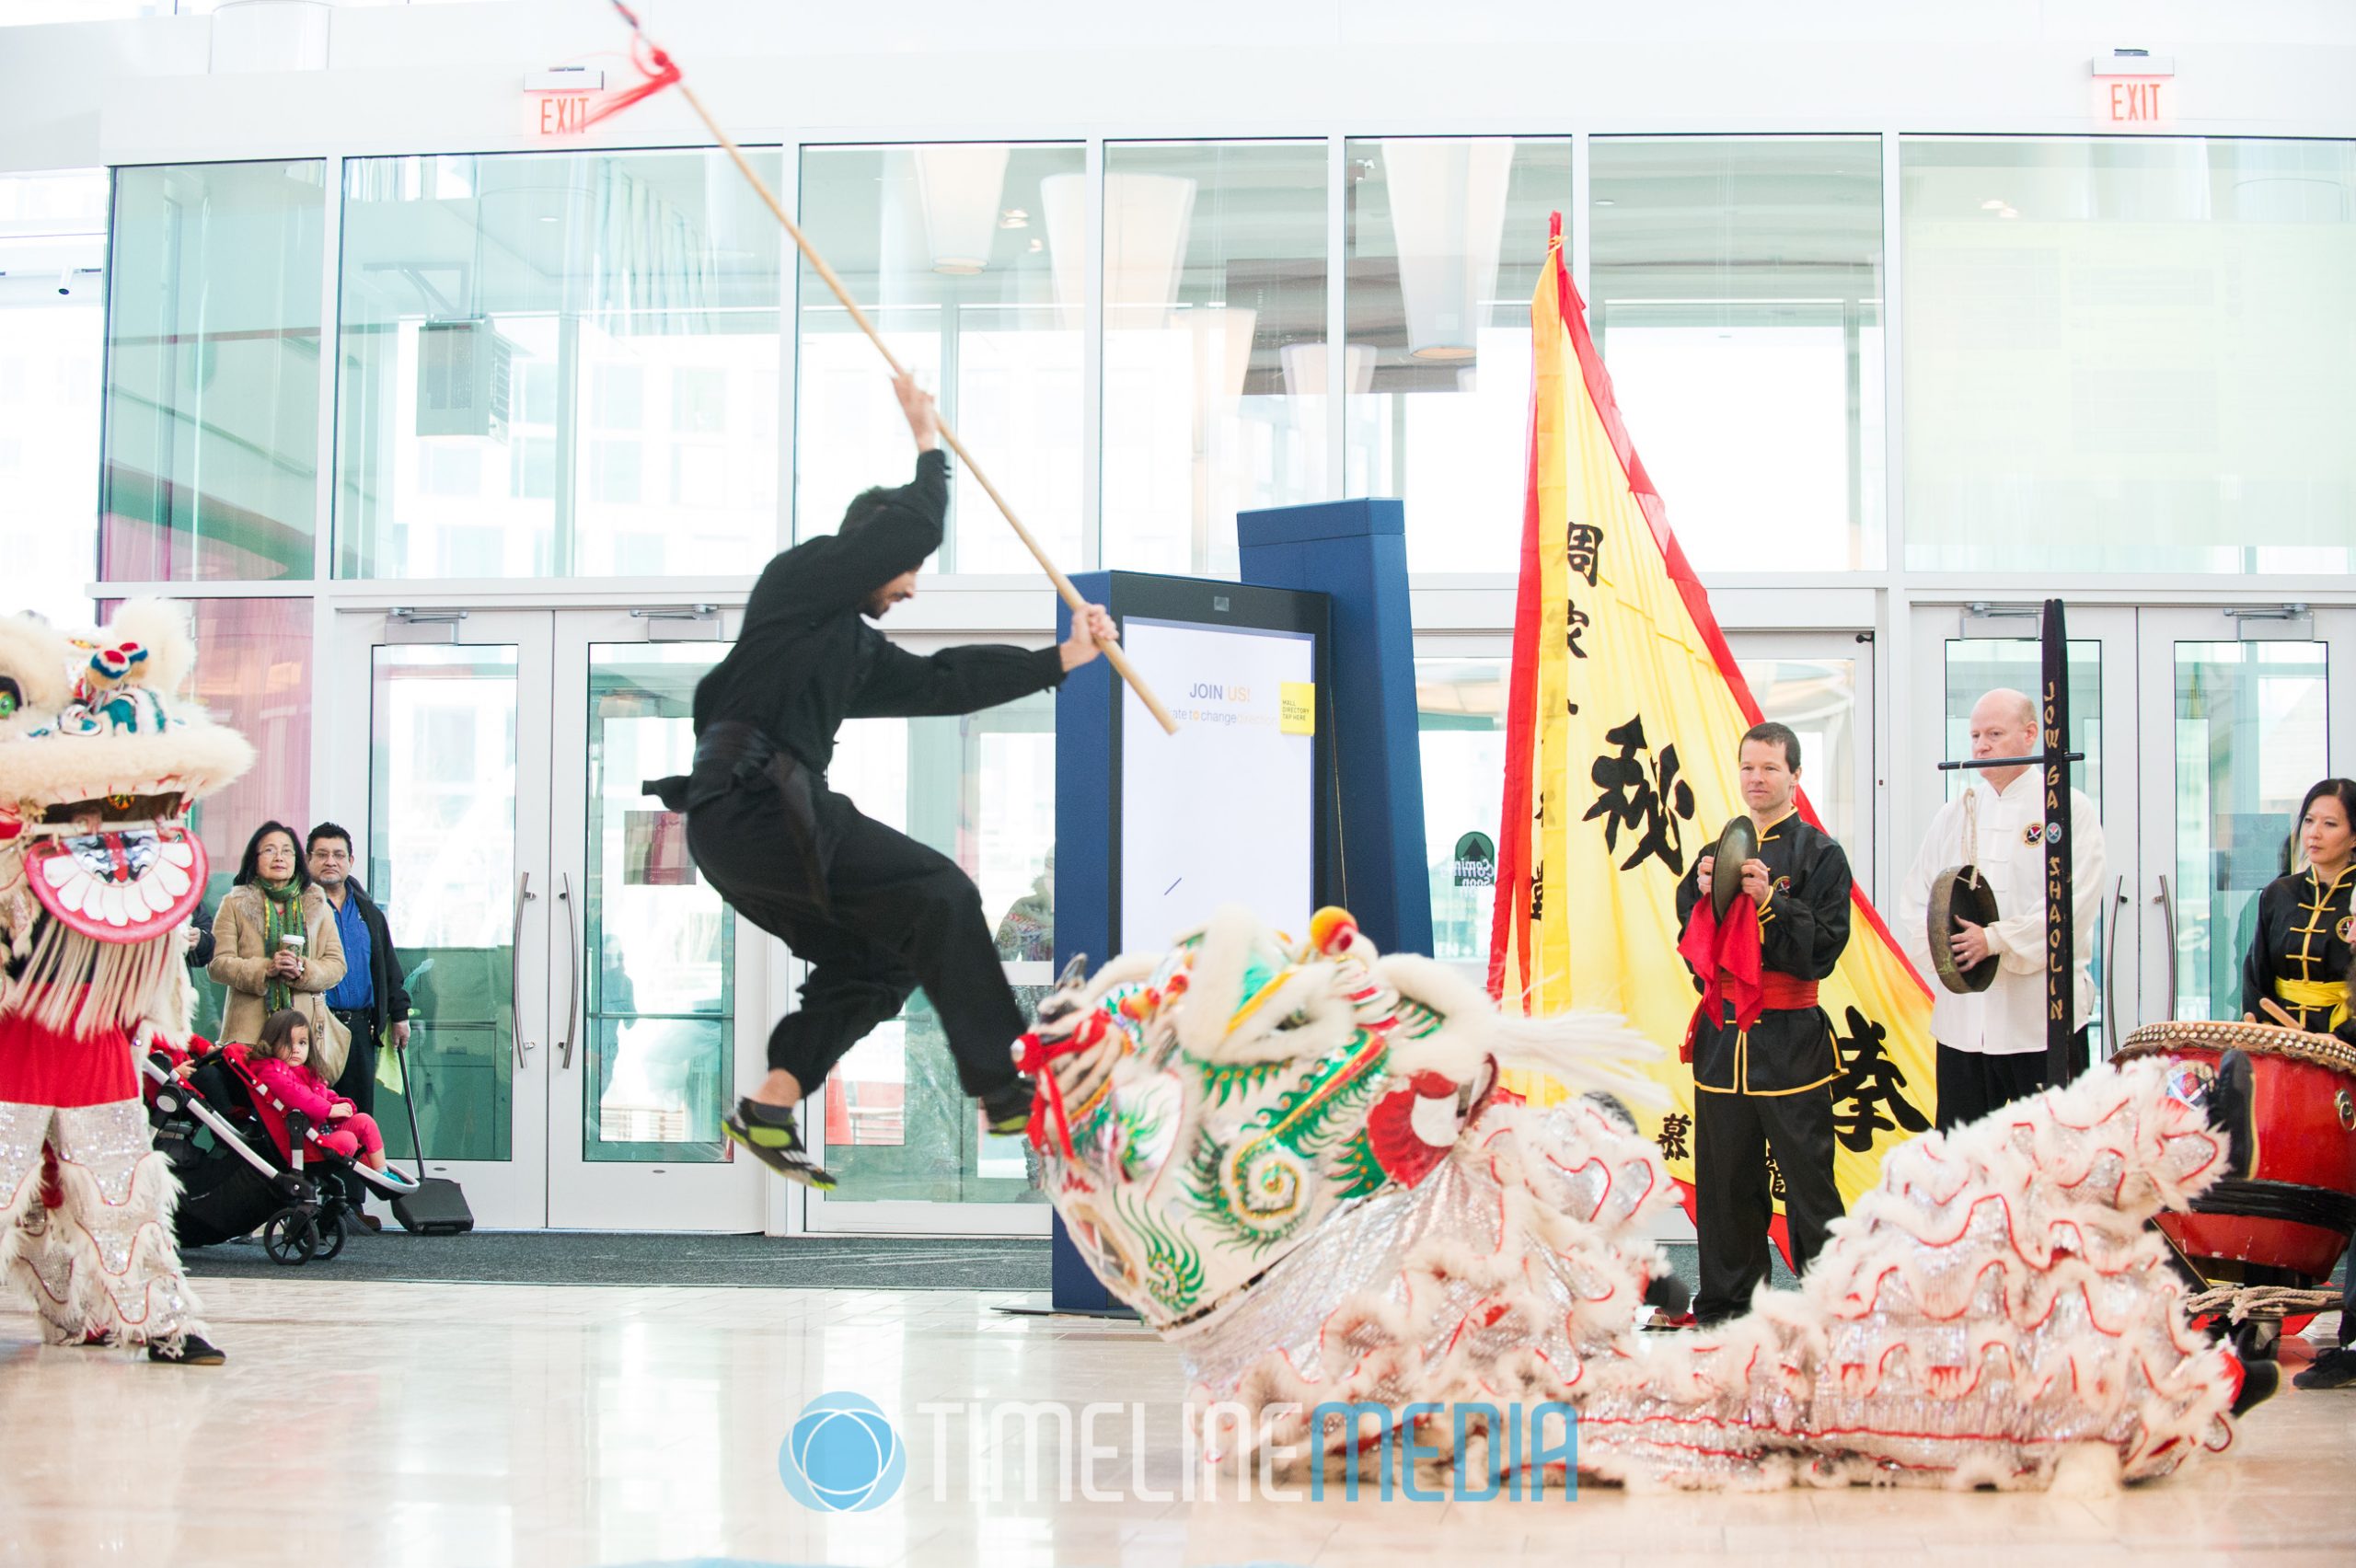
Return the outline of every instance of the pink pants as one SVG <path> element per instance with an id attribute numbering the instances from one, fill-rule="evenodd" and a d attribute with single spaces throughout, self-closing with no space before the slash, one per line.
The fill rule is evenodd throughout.
<path id="1" fill-rule="evenodd" d="M 382 1153 L 383 1142 L 377 1124 L 372 1116 L 366 1113 L 356 1113 L 333 1124 L 333 1129 L 319 1136 L 320 1146 L 336 1155 L 348 1159 L 361 1153 L 373 1155 Z"/>

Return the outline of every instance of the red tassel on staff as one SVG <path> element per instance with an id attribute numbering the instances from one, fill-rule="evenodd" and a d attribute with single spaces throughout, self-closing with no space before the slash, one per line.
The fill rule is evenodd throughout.
<path id="1" fill-rule="evenodd" d="M 681 71 L 665 52 L 635 30 L 632 38 L 630 61 L 642 78 L 637 85 L 604 99 L 590 109 L 582 121 L 583 128 L 610 117 L 681 81 Z M 634 16 L 631 19 L 634 29 L 637 24 Z"/>

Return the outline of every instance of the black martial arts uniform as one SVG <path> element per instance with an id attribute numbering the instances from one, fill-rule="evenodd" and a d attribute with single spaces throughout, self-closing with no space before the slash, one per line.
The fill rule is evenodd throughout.
<path id="1" fill-rule="evenodd" d="M 2356 1045 L 2356 1016 L 2349 1016 L 2349 987 L 2356 955 L 2351 953 L 2350 936 L 2356 933 L 2356 865 L 2344 870 L 2327 888 L 2312 870 L 2280 877 L 2264 887 L 2259 898 L 2256 929 L 2243 966 L 2243 1011 L 2263 1024 L 2276 1021 L 2259 1004 L 2269 998 L 2297 1020 L 2302 1030 L 2335 1033 L 2340 1040 Z M 2321 987 L 2309 1001 L 2294 1003 L 2285 992 L 2305 985 Z M 2337 991 L 2327 1001 L 2322 994 Z"/>
<path id="2" fill-rule="evenodd" d="M 2306 1030 L 2329 1033 L 2356 1045 L 2356 1016 L 2350 1016 L 2349 991 L 2356 959 L 2350 943 L 2356 921 L 2356 865 L 2343 870 L 2327 888 L 2312 870 L 2278 878 L 2261 892 L 2255 931 L 2243 965 L 2243 1010 L 2263 1024 L 2276 1021 L 2258 1003 L 2271 998 Z M 2351 1247 L 2345 1267 L 2339 1344 L 2356 1348 L 2356 1247 Z M 2304 1001 L 2292 1001 L 2284 992 L 2305 985 L 2320 987 Z M 2336 986 L 2338 997 L 2324 999 Z"/>
<path id="3" fill-rule="evenodd" d="M 1831 1021 L 1821 1008 L 1767 1009 L 1746 1032 L 1735 1026 L 1733 1004 L 1722 1001 L 1720 1019 L 1699 1019 L 1692 1045 L 1695 1095 L 1695 1190 L 1700 1284 L 1692 1305 L 1697 1322 L 1711 1324 L 1747 1310 L 1753 1290 L 1769 1276 L 1773 1199 L 1766 1162 L 1770 1150 L 1780 1173 L 1793 1266 L 1802 1272 L 1821 1247 L 1830 1223 L 1844 1212 L 1833 1177 L 1832 1084 L 1840 1067 Z M 1762 833 L 1757 856 L 1769 869 L 1773 893 L 1759 917 L 1762 970 L 1813 983 L 1831 974 L 1850 936 L 1852 875 L 1840 845 L 1794 813 Z M 1692 875 L 1679 885 L 1678 910 L 1681 926 L 1706 893 Z"/>
<path id="4" fill-rule="evenodd" d="M 920 657 L 895 647 L 861 614 L 864 602 L 888 581 L 917 567 L 943 542 L 948 460 L 937 450 L 919 456 L 915 480 L 857 522 L 777 555 L 756 583 L 734 649 L 699 684 L 693 707 L 698 745 L 693 774 L 650 786 L 671 807 L 687 812 L 687 842 L 699 868 L 733 906 L 810 964 L 798 1009 L 780 1019 L 770 1037 L 768 1059 L 812 1093 L 843 1055 L 922 986 L 939 1017 L 965 1092 L 979 1099 L 1018 1079 L 1009 1049 L 1027 1025 L 1005 977 L 976 884 L 953 860 L 866 816 L 826 782 L 837 730 L 846 718 L 966 714 L 1057 686 L 1064 676 L 1059 650 L 973 645 Z"/>

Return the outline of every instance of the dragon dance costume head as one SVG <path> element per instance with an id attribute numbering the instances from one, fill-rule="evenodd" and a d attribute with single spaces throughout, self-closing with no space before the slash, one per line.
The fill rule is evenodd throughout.
<path id="1" fill-rule="evenodd" d="M 152 1015 L 179 958 L 179 929 L 201 904 L 209 872 L 207 856 L 187 820 L 195 801 L 238 778 L 253 759 L 244 737 L 213 722 L 186 691 L 195 656 L 183 609 L 166 602 L 127 604 L 105 630 L 71 636 L 29 615 L 0 619 L 0 933 L 7 938 L 10 981 L 0 999 L 0 1013 L 30 1016 L 47 1031 L 83 1036 L 133 1027 Z"/>
<path id="2" fill-rule="evenodd" d="M 1048 1193 L 1093 1270 L 1181 1355 L 1191 1380 L 1190 1414 L 1209 1460 L 1299 1470 L 1369 1462 L 1354 1404 L 1368 1401 L 1415 1427 L 1417 1449 L 1502 1475 L 1522 1462 L 1478 1412 L 1557 1401 L 1578 1411 L 1580 1472 L 1629 1484 L 1748 1487 L 1859 1481 L 1960 1486 L 2046 1484 L 2071 1454 L 2129 1480 L 2157 1475 L 2228 1441 L 2239 1364 L 2189 1328 L 2163 1242 L 2142 1223 L 2161 1206 L 2180 1207 L 2223 1171 L 2227 1143 L 2154 1063 L 2108 1068 L 1952 1134 L 1923 1136 L 1890 1156 L 1796 1291 L 1762 1292 L 1751 1314 L 1709 1332 L 1642 1334 L 1645 1285 L 1668 1266 L 1651 1237 L 1674 1192 L 1657 1151 L 1605 1091 L 1642 1094 L 1628 1063 L 1653 1049 L 1608 1016 L 1502 1019 L 1484 991 L 1428 958 L 1378 955 L 1340 911 L 1324 911 L 1299 944 L 1229 910 L 1166 954 L 1111 963 L 1091 983 L 1068 973 L 1023 1043 L 1027 1066 L 1044 1076 L 1032 1129 Z M 1497 1088 L 1499 1067 L 1534 1066 L 1584 1095 L 1542 1109 Z"/>

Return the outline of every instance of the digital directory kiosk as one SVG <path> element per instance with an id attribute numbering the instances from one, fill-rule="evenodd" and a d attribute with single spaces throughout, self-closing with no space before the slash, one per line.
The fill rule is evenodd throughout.
<path id="1" fill-rule="evenodd" d="M 1161 951 L 1226 903 L 1242 903 L 1279 928 L 1301 934 L 1320 904 L 1341 901 L 1336 771 L 1334 765 L 1329 598 L 1325 594 L 1116 571 L 1073 577 L 1082 597 L 1105 605 L 1120 626 L 1126 657 L 1180 723 L 1176 735 L 1167 734 L 1102 659 L 1075 671 L 1059 688 L 1057 713 L 1057 870 L 1055 960 L 1057 969 L 1084 953 L 1091 969 L 1125 950 Z M 1058 1310 L 1119 1310 L 1056 1223 L 1054 1303 Z M 1059 611 L 1058 638 L 1069 636 L 1068 608 Z"/>

